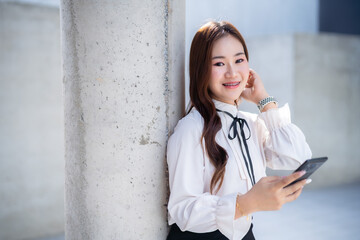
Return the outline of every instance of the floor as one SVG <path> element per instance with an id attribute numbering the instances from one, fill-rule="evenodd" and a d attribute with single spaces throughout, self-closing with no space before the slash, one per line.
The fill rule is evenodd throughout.
<path id="1" fill-rule="evenodd" d="M 360 184 L 348 185 L 343 187 L 329 188 L 313 190 L 304 190 L 300 197 L 296 201 L 284 205 L 280 211 L 266 212 L 258 212 L 254 217 L 254 233 L 256 238 L 262 240 L 305 240 L 334 240 L 342 239 L 353 240 L 360 239 Z"/>
<path id="2" fill-rule="evenodd" d="M 300 197 L 296 201 L 284 205 L 280 211 L 260 212 L 254 214 L 254 234 L 257 240 L 337 240 L 341 239 L 352 240 L 360 240 L 360 183 L 358 184 L 312 190 L 304 190 Z M 37 240 L 65 240 L 64 235 L 39 239 Z"/>

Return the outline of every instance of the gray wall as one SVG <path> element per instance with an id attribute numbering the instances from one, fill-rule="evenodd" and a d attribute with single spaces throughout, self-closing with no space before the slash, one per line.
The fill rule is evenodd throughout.
<path id="1" fill-rule="evenodd" d="M 10 3 L 0 3 L 0 115 L 0 214 L 0 239 L 22 239 L 56 234 L 63 231 L 64 217 L 63 197 L 64 163 L 62 86 L 60 64 L 59 12 L 57 8 L 40 7 Z"/>
<path id="2" fill-rule="evenodd" d="M 313 176 L 314 183 L 320 186 L 333 186 L 347 183 L 360 182 L 360 128 L 358 122 L 360 118 L 360 66 L 360 36 L 332 34 L 322 34 L 318 35 L 295 35 L 295 69 L 294 73 L 295 91 L 294 118 L 305 133 L 315 156 L 327 155 L 330 159 L 323 167 L 319 173 Z"/>

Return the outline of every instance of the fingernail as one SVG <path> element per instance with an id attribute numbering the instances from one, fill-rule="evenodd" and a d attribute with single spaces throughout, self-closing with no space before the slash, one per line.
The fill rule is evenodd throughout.
<path id="1" fill-rule="evenodd" d="M 312 179 L 307 179 L 306 182 L 306 184 L 308 184 L 312 182 Z"/>
<path id="2" fill-rule="evenodd" d="M 307 173 L 305 172 L 307 171 L 303 170 L 300 172 L 302 177 L 304 175 Z"/>

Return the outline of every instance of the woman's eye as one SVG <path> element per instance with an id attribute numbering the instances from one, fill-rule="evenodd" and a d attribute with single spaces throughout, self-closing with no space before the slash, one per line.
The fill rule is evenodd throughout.
<path id="1" fill-rule="evenodd" d="M 220 62 L 218 62 L 213 65 L 215 66 L 224 66 L 224 63 Z"/>
<path id="2" fill-rule="evenodd" d="M 243 62 L 243 59 L 239 59 L 235 61 L 237 62 L 235 63 L 239 63 Z"/>

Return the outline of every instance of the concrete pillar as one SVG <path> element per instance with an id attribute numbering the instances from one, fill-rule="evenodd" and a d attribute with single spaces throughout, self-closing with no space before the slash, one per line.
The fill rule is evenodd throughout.
<path id="1" fill-rule="evenodd" d="M 65 155 L 66 159 L 65 206 L 66 222 L 65 229 L 66 239 L 165 239 L 168 230 L 166 220 L 167 187 L 165 154 L 166 144 L 169 132 L 183 111 L 183 86 L 184 36 L 184 4 L 179 1 L 154 0 L 148 1 L 135 0 L 131 1 L 78 1 L 62 0 L 61 5 L 61 15 L 64 79 L 65 117 Z"/>

